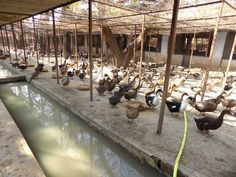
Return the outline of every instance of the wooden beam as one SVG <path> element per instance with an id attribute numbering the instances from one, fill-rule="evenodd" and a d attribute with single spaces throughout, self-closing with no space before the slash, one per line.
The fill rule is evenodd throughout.
<path id="1" fill-rule="evenodd" d="M 103 77 L 103 69 L 104 65 L 103 60 L 103 44 L 104 40 L 102 39 L 104 39 L 103 34 L 103 21 L 101 21 L 101 77 Z"/>
<path id="2" fill-rule="evenodd" d="M 34 50 L 36 53 L 37 65 L 39 65 L 39 61 L 38 48 L 37 46 L 38 42 L 38 34 L 36 32 L 35 25 L 35 21 L 33 16 L 32 18 L 33 24 L 34 38 Z"/>
<path id="3" fill-rule="evenodd" d="M 173 54 L 174 54 L 176 38 L 176 30 L 179 7 L 179 4 L 180 0 L 176 0 L 174 1 L 172 19 L 171 28 L 168 45 L 168 51 L 166 67 L 165 74 L 164 87 L 163 94 L 160 111 L 158 124 L 157 133 L 160 134 L 161 134 L 164 117 L 166 101 L 168 91 L 168 87 L 170 75 L 171 70 L 172 58 Z"/>
<path id="4" fill-rule="evenodd" d="M 77 26 L 75 23 L 75 56 L 76 58 L 77 68 L 78 70 L 78 51 L 77 38 Z"/>
<path id="5" fill-rule="evenodd" d="M 59 40 L 59 44 L 60 58 L 60 64 L 62 64 L 62 43 L 61 36 L 61 32 L 60 28 L 58 28 Z M 63 36 L 62 35 L 62 37 L 63 37 Z"/>
<path id="6" fill-rule="evenodd" d="M 27 67 L 27 61 L 25 47 L 24 34 L 23 28 L 22 21 L 20 21 L 21 35 L 23 47 L 24 55 L 24 60 Z"/>
<path id="7" fill-rule="evenodd" d="M 89 22 L 88 26 L 89 30 L 89 39 L 88 37 L 89 47 L 88 54 L 89 60 L 90 74 L 89 72 L 90 76 L 90 101 L 93 101 L 93 77 L 92 72 L 93 68 L 92 53 L 92 1 L 90 0 L 88 2 L 88 9 L 89 15 L 88 13 Z"/>
<path id="8" fill-rule="evenodd" d="M 11 26 L 12 30 L 13 43 L 14 42 L 15 55 L 17 63 L 18 63 L 17 51 L 16 38 L 14 30 L 14 26 L 12 22 Z"/>
<path id="9" fill-rule="evenodd" d="M 133 53 L 133 60 L 136 64 L 136 40 L 134 40 Z M 137 31 L 137 26 L 135 25 L 134 35 L 134 39 L 136 39 Z"/>
<path id="10" fill-rule="evenodd" d="M 211 32 L 210 30 L 209 34 L 208 41 L 207 49 L 205 55 L 205 57 L 207 57 L 209 48 L 210 46 Z"/>
<path id="11" fill-rule="evenodd" d="M 5 46 L 4 37 L 3 39 L 2 27 L 0 28 L 1 32 L 1 37 L 3 46 L 4 54 L 6 51 Z"/>
<path id="12" fill-rule="evenodd" d="M 48 61 L 50 64 L 50 46 L 49 39 L 50 41 L 49 36 L 48 29 L 46 29 L 45 37 L 46 39 L 47 53 Z"/>
<path id="13" fill-rule="evenodd" d="M 192 39 L 191 46 L 192 44 L 191 49 L 191 51 L 189 64 L 189 68 L 191 68 L 192 63 L 193 53 L 195 45 L 195 41 L 196 31 L 196 27 L 194 30 L 194 35 Z"/>
<path id="14" fill-rule="evenodd" d="M 142 30 L 141 44 L 140 53 L 140 59 L 139 74 L 139 78 L 143 77 L 142 76 L 142 63 L 143 59 L 144 45 L 144 35 L 145 21 L 145 15 L 143 15 Z"/>
<path id="15" fill-rule="evenodd" d="M 56 69 L 57 79 L 57 84 L 59 84 L 59 78 L 58 65 L 57 50 L 58 50 L 57 46 L 56 37 L 56 30 L 55 23 L 54 10 L 52 10 L 52 14 L 53 24 L 53 38 L 54 48 L 55 62 Z"/>
<path id="16" fill-rule="evenodd" d="M 227 67 L 225 73 L 225 77 L 223 83 L 223 89 L 224 91 L 224 87 L 225 87 L 228 76 L 228 74 L 231 64 L 233 56 L 235 50 L 236 42 L 236 34 L 234 37 L 234 40 L 230 55 L 230 56 Z"/>
<path id="17" fill-rule="evenodd" d="M 204 77 L 204 81 L 202 91 L 201 100 L 203 100 L 205 93 L 208 79 L 209 75 L 209 72 L 211 68 L 211 64 L 213 56 L 213 53 L 215 46 L 216 39 L 217 35 L 220 22 L 222 13 L 223 11 L 224 3 L 225 5 L 224 1 L 223 1 L 220 9 L 216 25 L 214 31 L 214 33 L 212 41 L 211 48 L 208 60 L 207 59 L 206 72 Z"/>
<path id="18" fill-rule="evenodd" d="M 10 62 L 11 60 L 11 56 L 10 47 L 8 35 L 7 28 L 7 26 L 5 24 L 5 29 L 7 42 L 9 52 Z"/>

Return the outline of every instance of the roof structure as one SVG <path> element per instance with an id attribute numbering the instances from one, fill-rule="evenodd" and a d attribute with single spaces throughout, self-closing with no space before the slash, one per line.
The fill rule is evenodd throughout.
<path id="1" fill-rule="evenodd" d="M 116 33 L 130 33 L 137 27 L 138 31 L 140 31 L 143 17 L 145 14 L 145 27 L 150 29 L 150 32 L 164 34 L 169 34 L 173 9 L 173 0 L 92 0 L 93 31 L 98 33 L 101 29 L 101 24 L 107 25 Z M 220 10 L 223 4 L 223 9 L 221 17 L 221 21 L 219 26 L 219 30 L 226 31 L 234 31 L 236 28 L 236 0 L 230 0 L 224 1 L 222 0 L 181 0 L 179 10 L 178 18 L 177 33 L 192 33 L 196 28 L 196 32 L 213 31 L 217 22 Z M 88 0 L 81 0 L 66 7 L 55 9 L 56 25 L 62 29 L 73 30 L 75 23 L 78 27 L 78 31 L 84 32 L 88 31 Z M 6 10 L 5 14 L 0 11 L 0 24 L 8 23 L 27 17 L 40 12 L 41 11 L 46 11 L 54 6 L 55 7 L 63 3 L 72 1 L 66 0 L 59 0 L 55 1 L 44 0 L 40 1 L 31 0 L 31 4 L 23 0 L 15 1 Z M 35 16 L 36 27 L 44 29 L 48 28 L 48 29 L 52 28 L 51 21 L 51 13 L 43 13 L 43 14 Z M 3 0 L 0 2 L 0 6 L 5 7 L 7 0 Z M 30 27 L 31 20 L 25 20 L 24 22 Z"/>

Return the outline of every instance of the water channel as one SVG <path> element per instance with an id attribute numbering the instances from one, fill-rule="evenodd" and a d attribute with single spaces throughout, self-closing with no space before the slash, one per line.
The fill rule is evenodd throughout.
<path id="1" fill-rule="evenodd" d="M 163 176 L 157 171 L 146 165 L 141 164 L 139 161 L 123 150 L 107 140 L 108 139 L 100 135 L 87 126 L 74 115 L 34 87 L 29 85 L 25 82 L 17 82 L 19 83 L 1 84 L 0 87 L 0 97 L 17 124 L 38 161 L 47 177 L 159 177 Z"/>

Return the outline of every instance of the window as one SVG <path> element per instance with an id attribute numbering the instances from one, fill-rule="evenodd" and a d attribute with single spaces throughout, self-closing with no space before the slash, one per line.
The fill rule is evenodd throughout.
<path id="1" fill-rule="evenodd" d="M 146 40 L 145 45 L 144 43 L 145 49 L 145 51 L 159 52 L 161 51 L 161 47 L 162 37 L 161 35 L 149 35 Z"/>
<path id="2" fill-rule="evenodd" d="M 209 56 L 210 47 L 212 35 L 211 33 L 197 33 L 195 37 L 194 43 L 193 54 L 199 56 Z"/>

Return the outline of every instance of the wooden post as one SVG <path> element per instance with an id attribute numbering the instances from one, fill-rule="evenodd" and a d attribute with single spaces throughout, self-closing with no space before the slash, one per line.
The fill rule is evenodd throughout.
<path id="1" fill-rule="evenodd" d="M 2 27 L 0 28 L 1 32 L 1 35 L 3 47 L 4 53 L 6 52 L 5 45 L 5 44 L 2 31 Z"/>
<path id="2" fill-rule="evenodd" d="M 101 77 L 103 77 L 103 66 L 104 68 L 103 63 L 103 21 L 101 21 Z"/>
<path id="3" fill-rule="evenodd" d="M 210 30 L 209 34 L 208 41 L 207 51 L 206 49 L 205 57 L 207 57 L 209 48 L 210 46 L 211 32 Z"/>
<path id="4" fill-rule="evenodd" d="M 133 53 L 133 60 L 136 64 L 136 40 L 134 40 Z M 136 32 L 137 34 L 137 26 L 135 25 L 134 39 L 136 39 L 136 34 L 137 36 Z"/>
<path id="5" fill-rule="evenodd" d="M 55 22 L 54 11 L 54 10 L 52 10 L 52 14 L 53 26 L 53 39 L 54 47 L 55 61 L 56 70 L 57 78 L 57 84 L 59 84 L 59 79 L 58 64 L 57 52 L 58 48 L 57 50 L 56 34 Z"/>
<path id="6" fill-rule="evenodd" d="M 222 1 L 222 6 L 221 6 L 219 14 L 217 19 L 217 23 L 214 30 L 214 33 L 212 41 L 211 48 L 209 56 L 206 67 L 206 72 L 204 78 L 204 82 L 202 91 L 201 100 L 203 100 L 206 89 L 209 73 L 211 66 L 211 64 L 213 56 L 213 52 L 215 47 L 215 43 L 218 31 L 219 26 L 222 13 L 224 5 L 224 1 Z"/>
<path id="7" fill-rule="evenodd" d="M 60 64 L 62 64 L 62 46 L 61 33 L 60 35 L 61 31 L 60 33 L 60 28 L 58 28 L 59 38 L 59 44 L 60 58 Z"/>
<path id="8" fill-rule="evenodd" d="M 7 28 L 7 26 L 5 24 L 5 29 L 7 42 L 9 52 L 10 62 L 11 60 L 11 56 L 10 47 L 8 35 Z"/>
<path id="9" fill-rule="evenodd" d="M 14 30 L 14 26 L 12 22 L 11 26 L 12 30 L 13 43 L 14 42 L 15 55 L 17 63 L 18 63 L 17 51 L 16 38 Z"/>
<path id="10" fill-rule="evenodd" d="M 45 33 L 46 39 L 47 53 L 48 61 L 50 64 L 50 45 L 49 41 L 50 39 L 49 38 L 48 29 L 46 29 L 46 35 Z"/>
<path id="11" fill-rule="evenodd" d="M 27 61 L 25 47 L 24 34 L 23 28 L 22 21 L 21 19 L 20 23 L 21 31 L 22 36 L 21 34 L 23 47 L 24 55 L 24 60 L 27 67 Z"/>
<path id="12" fill-rule="evenodd" d="M 194 30 L 194 35 L 192 39 L 192 45 L 191 43 L 192 47 L 191 45 L 191 51 L 189 64 L 189 68 L 191 68 L 192 60 L 193 54 L 195 43 L 196 27 Z"/>
<path id="13" fill-rule="evenodd" d="M 228 74 L 232 60 L 235 48 L 236 44 L 236 36 L 235 34 L 233 45 L 231 51 L 230 56 L 227 67 L 225 72 L 225 76 L 223 84 L 223 89 L 224 91 L 224 87 L 225 87 L 228 76 Z"/>
<path id="14" fill-rule="evenodd" d="M 75 23 L 75 56 L 76 58 L 77 68 L 78 70 L 78 51 L 77 38 L 77 26 Z"/>
<path id="15" fill-rule="evenodd" d="M 144 33 L 145 19 L 145 15 L 143 15 L 142 30 L 142 37 L 141 42 L 140 55 L 140 59 L 139 74 L 139 78 L 141 78 L 142 74 L 142 65 L 143 57 L 144 43 Z"/>
<path id="16" fill-rule="evenodd" d="M 90 100 L 93 101 L 93 79 L 92 72 L 93 68 L 92 53 L 92 4 L 91 0 L 88 1 L 89 15 L 88 13 L 89 17 L 88 16 L 89 20 L 89 27 L 88 25 L 89 31 L 89 39 L 88 37 L 89 46 L 88 55 L 89 59 L 90 75 Z"/>
<path id="17" fill-rule="evenodd" d="M 38 50 L 37 48 L 38 38 L 38 34 L 36 33 L 35 24 L 34 17 L 32 17 L 33 24 L 34 36 L 34 51 L 36 52 L 37 66 L 39 63 L 39 57 L 37 49 Z"/>
<path id="18" fill-rule="evenodd" d="M 168 45 L 168 50 L 167 61 L 166 65 L 165 76 L 164 85 L 163 94 L 160 111 L 158 125 L 157 133 L 160 134 L 161 134 L 164 117 L 166 101 L 168 89 L 169 80 L 170 76 L 172 60 L 172 57 L 175 49 L 176 35 L 177 17 L 178 19 L 179 4 L 180 0 L 175 0 L 174 2 L 172 18 L 171 28 Z"/>

